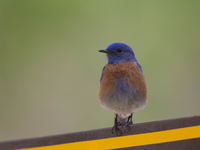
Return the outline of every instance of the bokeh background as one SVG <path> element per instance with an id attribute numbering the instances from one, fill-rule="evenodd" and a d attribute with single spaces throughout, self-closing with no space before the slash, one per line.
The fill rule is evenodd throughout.
<path id="1" fill-rule="evenodd" d="M 98 53 L 97 50 L 105 48 L 110 44 L 114 42 L 123 42 L 129 45 L 133 48 L 138 59 L 143 67 L 144 72 L 148 85 L 148 96 L 149 102 L 147 107 L 143 110 L 135 114 L 134 119 L 135 123 L 195 115 L 200 115 L 200 18 L 200 1 L 196 0 L 165 1 L 163 0 L 103 0 L 99 1 L 89 0 L 75 0 L 71 1 L 61 0 L 19 0 L 15 1 L 7 0 L 0 0 L 0 141 L 50 135 L 94 129 L 113 126 L 113 116 L 112 112 L 105 110 L 99 105 L 98 98 L 98 94 L 99 80 L 102 68 L 106 61 L 105 55 Z"/>

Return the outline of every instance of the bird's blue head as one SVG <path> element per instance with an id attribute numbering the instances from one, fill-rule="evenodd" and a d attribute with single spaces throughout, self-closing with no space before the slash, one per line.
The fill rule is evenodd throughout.
<path id="1" fill-rule="evenodd" d="M 107 54 L 108 60 L 108 64 L 114 64 L 122 62 L 135 62 L 133 61 L 137 62 L 137 58 L 136 60 L 135 55 L 132 49 L 132 48 L 127 45 L 123 43 L 114 43 L 110 45 L 104 50 L 99 50 L 99 52 L 102 52 Z"/>

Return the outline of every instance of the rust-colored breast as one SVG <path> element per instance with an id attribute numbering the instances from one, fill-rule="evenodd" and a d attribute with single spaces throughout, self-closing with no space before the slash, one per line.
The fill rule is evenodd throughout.
<path id="1" fill-rule="evenodd" d="M 146 83 L 144 77 L 136 63 L 137 62 L 122 62 L 124 63 L 112 64 L 107 64 L 103 73 L 103 77 L 100 86 L 99 96 L 100 100 L 103 99 L 104 95 L 105 95 L 113 91 L 117 85 L 118 83 L 118 79 L 120 79 L 120 78 L 128 82 L 128 83 L 130 87 L 134 87 L 136 90 L 136 91 L 140 92 L 142 98 L 146 100 L 147 98 L 147 90 Z"/>

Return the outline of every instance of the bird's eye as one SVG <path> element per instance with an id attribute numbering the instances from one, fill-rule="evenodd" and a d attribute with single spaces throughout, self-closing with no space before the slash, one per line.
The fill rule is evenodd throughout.
<path id="1" fill-rule="evenodd" d="M 119 53 L 122 53 L 122 50 L 121 49 L 117 49 L 118 54 Z"/>

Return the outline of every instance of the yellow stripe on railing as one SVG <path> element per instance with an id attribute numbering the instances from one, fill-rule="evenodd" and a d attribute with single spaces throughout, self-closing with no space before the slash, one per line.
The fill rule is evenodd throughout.
<path id="1" fill-rule="evenodd" d="M 140 146 L 169 142 L 184 140 L 198 138 L 200 138 L 200 126 L 194 126 L 190 127 L 180 128 L 168 130 L 156 132 L 147 133 L 132 135 L 116 137 L 101 139 L 97 140 L 85 141 L 77 142 L 62 144 L 47 146 L 29 148 L 23 149 L 26 150 L 77 150 L 100 150 L 113 149 L 129 147 Z"/>

